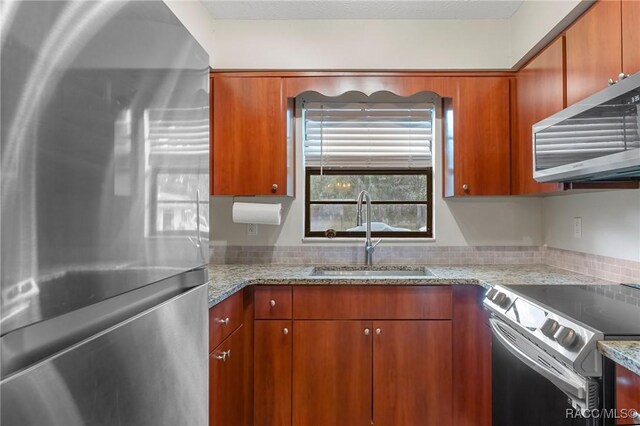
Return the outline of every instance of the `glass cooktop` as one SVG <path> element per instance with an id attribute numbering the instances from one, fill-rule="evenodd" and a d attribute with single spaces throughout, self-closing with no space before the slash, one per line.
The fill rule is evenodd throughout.
<path id="1" fill-rule="evenodd" d="M 624 336 L 640 336 L 640 289 L 628 286 L 614 285 L 506 285 L 510 290 L 523 296 L 531 301 L 542 304 L 560 314 L 572 319 L 601 332 L 607 337 Z"/>

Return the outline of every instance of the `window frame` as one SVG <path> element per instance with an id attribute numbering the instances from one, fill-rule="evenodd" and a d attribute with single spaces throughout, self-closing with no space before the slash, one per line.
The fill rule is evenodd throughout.
<path id="1" fill-rule="evenodd" d="M 170 205 L 173 204 L 193 204 L 197 211 L 198 203 L 202 206 L 209 205 L 209 201 L 208 196 L 202 197 L 199 202 L 196 198 L 184 200 L 158 200 L 158 175 L 163 174 L 182 174 L 199 175 L 201 170 L 197 168 L 164 166 L 155 166 L 151 168 L 150 197 L 149 201 L 150 207 L 148 210 L 148 237 L 174 237 L 193 236 L 197 233 L 197 229 L 193 230 L 157 230 L 157 214 L 158 206 L 162 204 Z M 200 230 L 202 236 L 210 236 L 211 229 L 211 225 L 209 222 L 209 232 Z"/>
<path id="2" fill-rule="evenodd" d="M 356 200 L 350 201 L 311 201 L 311 176 L 328 175 L 425 175 L 427 179 L 427 195 L 426 200 L 414 201 L 390 201 L 372 200 L 372 205 L 422 205 L 426 203 L 427 207 L 426 215 L 426 232 L 414 231 L 371 231 L 372 237 L 381 238 L 421 238 L 428 239 L 433 238 L 433 167 L 414 169 L 349 169 L 345 168 L 335 169 L 323 169 L 315 167 L 305 167 L 304 235 L 306 239 L 316 237 L 327 238 L 326 231 L 311 231 L 311 222 L 310 209 L 312 204 L 319 205 L 357 205 Z M 367 234 L 364 232 L 336 231 L 335 238 L 364 238 Z"/>

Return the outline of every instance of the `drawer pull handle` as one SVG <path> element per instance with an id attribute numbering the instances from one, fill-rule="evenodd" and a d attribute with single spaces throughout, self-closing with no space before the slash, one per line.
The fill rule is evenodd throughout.
<path id="1" fill-rule="evenodd" d="M 275 307 L 276 303 L 276 301 L 272 299 L 271 299 L 269 303 L 271 307 Z"/>
<path id="2" fill-rule="evenodd" d="M 226 362 L 226 358 L 230 358 L 230 350 L 226 351 L 223 351 L 215 355 L 214 356 L 215 359 L 220 360 L 224 362 Z"/>
<path id="3" fill-rule="evenodd" d="M 228 317 L 223 319 L 221 318 L 217 319 L 217 322 L 220 324 L 224 325 L 228 325 L 230 321 L 230 320 Z"/>
<path id="4" fill-rule="evenodd" d="M 290 332 L 289 331 L 288 328 L 284 327 L 286 328 L 283 328 L 283 334 L 286 335 Z"/>

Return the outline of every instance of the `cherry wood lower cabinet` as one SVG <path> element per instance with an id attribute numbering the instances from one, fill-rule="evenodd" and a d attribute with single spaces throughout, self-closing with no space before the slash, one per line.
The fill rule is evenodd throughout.
<path id="1" fill-rule="evenodd" d="M 338 425 L 363 426 L 371 426 L 372 402 L 372 342 L 371 321 L 303 321 L 294 321 L 293 364 L 293 425 L 316 426 L 334 426 Z"/>
<path id="2" fill-rule="evenodd" d="M 486 290 L 478 286 L 468 285 L 455 285 L 453 289 L 453 367 L 453 425 L 458 426 L 492 426 L 492 367 L 491 350 L 492 338 L 488 321 L 489 315 L 484 309 L 482 303 Z"/>
<path id="3" fill-rule="evenodd" d="M 451 425 L 452 409 L 451 321 L 411 321 L 303 320 L 294 322 L 293 383 L 293 425 L 332 426 L 337 425 L 438 426 Z"/>
<path id="4" fill-rule="evenodd" d="M 619 365 L 616 365 L 616 407 L 619 414 L 623 412 L 623 410 L 628 411 L 633 409 L 640 414 L 640 376 L 629 370 Z M 617 419 L 616 424 L 621 425 L 635 425 L 640 424 L 640 417 L 634 418 L 624 418 Z"/>
<path id="5" fill-rule="evenodd" d="M 291 391 L 292 371 L 292 320 L 255 320 L 254 325 L 254 426 L 284 426 L 291 425 L 291 405 L 292 395 Z"/>
<path id="6" fill-rule="evenodd" d="M 491 340 L 485 313 L 481 305 L 484 289 L 472 286 L 293 286 L 291 318 L 254 320 L 254 425 L 333 426 L 339 425 L 386 426 L 489 426 L 491 422 Z M 274 295 L 276 290 L 260 289 L 264 294 Z M 378 304 L 383 299 L 387 301 L 387 307 Z M 417 300 L 424 309 L 416 309 Z"/>
<path id="7" fill-rule="evenodd" d="M 452 424 L 452 338 L 451 321 L 373 321 L 373 425 L 388 426 L 404 425 L 409 426 L 447 426 Z"/>
<path id="8" fill-rule="evenodd" d="M 209 404 L 210 426 L 241 426 L 245 424 L 245 417 L 244 402 L 245 398 L 244 389 L 244 344 L 243 327 L 241 326 L 210 353 L 209 362 Z"/>

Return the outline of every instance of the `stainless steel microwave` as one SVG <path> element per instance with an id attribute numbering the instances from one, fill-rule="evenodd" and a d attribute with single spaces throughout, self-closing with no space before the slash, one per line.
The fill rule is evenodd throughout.
<path id="1" fill-rule="evenodd" d="M 562 182 L 640 180 L 640 73 L 637 73 L 533 125 L 533 163 L 534 179 L 540 182 Z"/>

